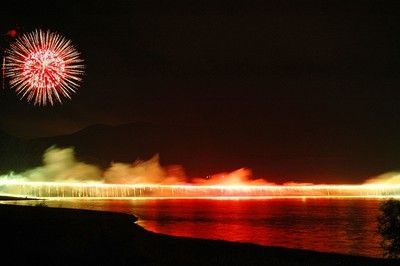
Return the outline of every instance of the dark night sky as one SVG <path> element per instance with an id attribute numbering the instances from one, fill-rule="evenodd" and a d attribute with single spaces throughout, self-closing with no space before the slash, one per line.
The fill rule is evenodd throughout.
<path id="1" fill-rule="evenodd" d="M 37 107 L 18 100 L 11 90 L 1 91 L 1 129 L 13 135 L 30 138 L 70 133 L 95 123 L 117 124 L 140 121 L 172 124 L 213 126 L 238 131 L 240 136 L 255 137 L 261 144 L 264 138 L 273 139 L 280 148 L 278 155 L 310 158 L 305 167 L 311 167 L 319 161 L 312 158 L 324 158 L 325 164 L 334 164 L 350 176 L 379 173 L 400 168 L 400 73 L 400 7 L 397 1 L 220 1 L 216 0 L 196 1 L 69 1 L 46 2 L 34 1 L 7 1 L 2 4 L 0 15 L 0 29 L 3 34 L 14 27 L 21 33 L 39 28 L 55 30 L 73 41 L 85 60 L 86 72 L 82 86 L 72 99 L 54 107 Z M 7 46 L 4 37 L 1 45 Z M 263 148 L 268 149 L 267 145 L 259 144 Z"/>

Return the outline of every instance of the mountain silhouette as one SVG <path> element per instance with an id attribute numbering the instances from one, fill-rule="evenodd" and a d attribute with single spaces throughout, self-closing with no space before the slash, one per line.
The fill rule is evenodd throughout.
<path id="1" fill-rule="evenodd" d="M 27 168 L 41 164 L 41 157 L 46 144 L 39 141 L 30 141 L 21 139 L 10 135 L 0 130 L 0 174 L 6 174 L 10 172 L 19 172 L 24 170 Z"/>

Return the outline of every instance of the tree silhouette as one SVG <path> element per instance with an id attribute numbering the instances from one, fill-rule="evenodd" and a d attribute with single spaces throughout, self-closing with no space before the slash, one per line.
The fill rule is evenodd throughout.
<path id="1" fill-rule="evenodd" d="M 382 237 L 381 246 L 384 251 L 384 256 L 390 258 L 400 258 L 400 201 L 398 200 L 390 199 L 383 202 L 380 207 L 380 214 L 378 218 L 378 230 Z"/>

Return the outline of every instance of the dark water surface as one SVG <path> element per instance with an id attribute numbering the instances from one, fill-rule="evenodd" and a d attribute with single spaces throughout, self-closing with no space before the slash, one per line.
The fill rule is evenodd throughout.
<path id="1" fill-rule="evenodd" d="M 115 211 L 133 214 L 139 217 L 139 224 L 149 230 L 172 235 L 255 243 L 263 245 L 307 249 L 311 250 L 378 257 L 382 257 L 382 251 L 379 245 L 380 237 L 377 231 L 377 218 L 381 201 L 374 199 L 284 199 L 238 200 L 186 199 L 150 199 L 128 200 L 46 200 L 46 206 L 53 207 L 80 208 L 85 209 Z M 32 205 L 36 203 L 22 201 L 12 203 Z"/>

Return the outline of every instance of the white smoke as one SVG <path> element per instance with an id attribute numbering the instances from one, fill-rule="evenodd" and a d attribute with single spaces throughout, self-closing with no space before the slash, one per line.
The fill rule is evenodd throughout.
<path id="1" fill-rule="evenodd" d="M 191 180 L 193 183 L 201 185 L 274 185 L 268 182 L 263 179 L 253 179 L 251 170 L 247 168 L 241 168 L 234 171 L 221 173 L 208 176 L 206 179 L 199 178 Z"/>
<path id="2" fill-rule="evenodd" d="M 43 155 L 43 165 L 17 174 L 13 173 L 7 176 L 0 176 L 0 178 L 13 179 L 28 181 L 79 182 L 102 182 L 110 184 L 183 184 L 206 185 L 277 185 L 260 178 L 258 179 L 253 178 L 251 169 L 245 168 L 240 168 L 231 172 L 225 172 L 211 175 L 201 178 L 188 179 L 182 166 L 178 165 L 161 166 L 158 153 L 148 160 L 137 160 L 132 163 L 125 163 L 119 162 L 111 163 L 110 167 L 103 171 L 97 166 L 77 161 L 73 148 L 59 148 L 52 146 L 45 151 Z M 293 182 L 283 184 L 288 185 L 299 184 Z"/>
<path id="3" fill-rule="evenodd" d="M 0 176 L 3 179 L 17 179 L 21 181 L 64 182 L 102 182 L 113 184 L 173 184 L 186 183 L 186 179 L 184 171 L 182 167 L 178 165 L 174 165 L 162 167 L 159 162 L 159 157 L 157 154 L 148 160 L 138 160 L 130 164 L 126 163 L 112 163 L 110 167 L 103 172 L 97 166 L 77 161 L 73 148 L 60 148 L 53 146 L 45 151 L 43 155 L 43 165 L 38 167 L 32 168 L 20 173 L 11 172 L 8 175 Z"/>
<path id="4" fill-rule="evenodd" d="M 113 163 L 104 173 L 105 183 L 122 184 L 170 184 L 185 183 L 186 180 L 184 172 L 182 167 L 178 166 L 172 166 L 165 168 L 161 167 L 159 160 L 159 156 L 155 155 L 150 159 L 146 161 L 138 160 L 131 164 L 119 163 Z"/>
<path id="5" fill-rule="evenodd" d="M 400 184 L 400 172 L 389 172 L 373 177 L 365 181 L 365 184 Z"/>
<path id="6" fill-rule="evenodd" d="M 28 181 L 55 181 L 60 182 L 64 181 L 77 182 L 87 182 L 91 181 L 98 182 L 103 180 L 101 170 L 97 167 L 83 162 L 79 162 L 76 160 L 73 148 L 67 148 L 63 149 L 52 146 L 46 150 L 43 156 L 43 165 L 18 174 Z"/>

